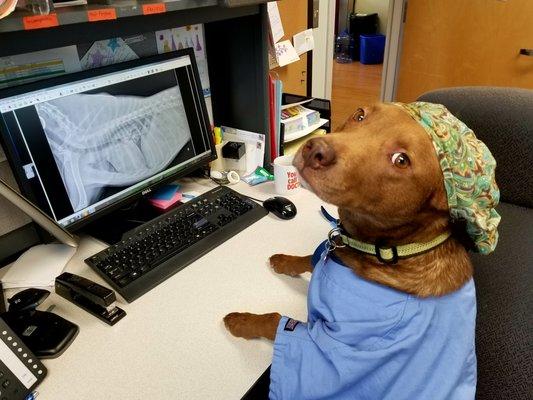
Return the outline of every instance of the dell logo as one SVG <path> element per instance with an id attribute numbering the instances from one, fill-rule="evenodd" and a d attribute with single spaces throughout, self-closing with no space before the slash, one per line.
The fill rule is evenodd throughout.
<path id="1" fill-rule="evenodd" d="M 148 188 L 142 191 L 142 195 L 145 195 L 151 192 L 151 190 L 152 189 Z"/>

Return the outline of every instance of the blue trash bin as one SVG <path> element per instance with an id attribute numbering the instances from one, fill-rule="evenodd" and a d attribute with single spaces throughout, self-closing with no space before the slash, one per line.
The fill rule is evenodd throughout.
<path id="1" fill-rule="evenodd" d="M 372 34 L 370 35 L 360 35 L 360 62 L 363 64 L 381 64 L 383 61 L 386 35 L 378 34 Z"/>

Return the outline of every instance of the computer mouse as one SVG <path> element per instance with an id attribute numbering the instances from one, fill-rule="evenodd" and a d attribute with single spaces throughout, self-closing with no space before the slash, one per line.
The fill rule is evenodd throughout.
<path id="1" fill-rule="evenodd" d="M 268 199 L 263 202 L 263 206 L 270 212 L 271 212 L 278 217 L 286 220 L 294 218 L 296 216 L 297 212 L 296 206 L 289 199 L 282 197 L 277 196 Z"/>

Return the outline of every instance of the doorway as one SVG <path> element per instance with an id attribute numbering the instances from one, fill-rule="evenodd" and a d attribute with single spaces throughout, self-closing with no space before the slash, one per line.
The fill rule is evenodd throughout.
<path id="1" fill-rule="evenodd" d="M 389 0 L 336 0 L 335 21 L 335 34 L 336 42 L 332 73 L 332 128 L 334 129 L 339 126 L 360 106 L 380 101 L 382 88 L 384 40 L 380 35 L 386 36 L 389 17 Z M 342 46 L 346 39 L 345 35 L 349 35 L 351 41 L 349 46 L 350 58 L 344 57 L 339 57 L 339 53 L 345 51 Z M 364 56 L 361 60 L 359 31 L 367 36 L 364 48 Z M 373 35 L 377 35 L 374 39 L 369 37 Z M 378 57 L 380 50 L 382 56 Z"/>

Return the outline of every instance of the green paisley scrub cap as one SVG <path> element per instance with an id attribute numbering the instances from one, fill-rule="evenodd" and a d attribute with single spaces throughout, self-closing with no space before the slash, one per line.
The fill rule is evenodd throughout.
<path id="1" fill-rule="evenodd" d="M 495 208 L 499 201 L 499 190 L 495 181 L 495 174 L 496 162 L 486 145 L 476 138 L 473 131 L 455 117 L 442 105 L 423 102 L 408 103 L 394 103 L 402 108 L 423 127 L 432 140 L 443 174 L 449 209 L 452 221 L 464 221 L 466 225 L 466 231 L 473 241 L 477 252 L 484 254 L 489 254 L 495 249 L 498 239 L 497 227 L 500 221 L 500 217 Z"/>

